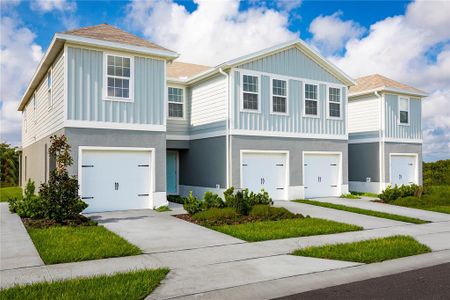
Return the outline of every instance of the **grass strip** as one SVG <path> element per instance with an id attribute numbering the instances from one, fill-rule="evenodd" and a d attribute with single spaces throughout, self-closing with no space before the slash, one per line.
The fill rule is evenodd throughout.
<path id="1" fill-rule="evenodd" d="M 23 300 L 30 299 L 54 299 L 67 300 L 78 299 L 82 300 L 87 299 L 143 299 L 153 291 L 165 277 L 169 271 L 168 269 L 155 269 L 153 270 L 144 270 L 100 276 L 51 282 L 45 282 L 13 287 L 0 291 L 0 299 L 19 299 Z"/>
<path id="2" fill-rule="evenodd" d="M 338 233 L 342 232 L 362 230 L 363 227 L 316 218 L 299 218 L 297 219 L 286 219 L 274 221 L 261 221 L 232 225 L 213 226 L 209 227 L 215 230 L 232 236 L 247 241 L 252 242 L 270 240 L 287 238 L 307 236 Z"/>
<path id="3" fill-rule="evenodd" d="M 46 264 L 51 264 L 89 260 L 113 257 L 136 255 L 143 253 L 138 247 L 129 243 L 129 242 L 102 226 L 52 226 L 47 228 L 27 228 L 29 234 L 41 257 Z"/>
<path id="4" fill-rule="evenodd" d="M 337 204 L 326 202 L 317 201 L 311 200 L 292 200 L 295 202 L 323 207 L 340 210 L 366 215 L 383 218 L 410 223 L 417 224 L 421 224 L 430 223 L 427 221 L 415 218 L 393 214 L 364 209 L 353 207 Z"/>
<path id="5" fill-rule="evenodd" d="M 3 187 L 5 188 L 0 188 L 0 202 L 6 202 L 10 200 L 11 199 L 15 198 L 19 199 L 22 198 L 22 191 L 21 187 Z"/>
<path id="6" fill-rule="evenodd" d="M 418 242 L 413 238 L 409 236 L 393 236 L 391 237 L 381 238 L 349 243 L 345 243 L 330 245 L 308 247 L 294 251 L 292 254 L 298 256 L 303 256 L 337 260 L 366 263 L 371 263 L 420 254 L 430 252 L 432 251 L 429 247 Z"/>

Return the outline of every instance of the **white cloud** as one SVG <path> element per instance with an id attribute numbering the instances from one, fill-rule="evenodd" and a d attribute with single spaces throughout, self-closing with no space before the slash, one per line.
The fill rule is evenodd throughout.
<path id="1" fill-rule="evenodd" d="M 21 115 L 17 110 L 18 105 L 23 93 L 33 74 L 43 54 L 40 46 L 34 43 L 35 35 L 32 31 L 20 24 L 17 20 L 10 17 L 2 16 L 1 21 L 1 33 L 0 72 L 1 76 L 0 87 L 0 95 L 1 107 L 0 112 L 1 126 L 0 130 L 1 140 L 5 140 L 14 144 L 20 144 L 20 137 Z"/>
<path id="2" fill-rule="evenodd" d="M 313 20 L 310 25 L 309 30 L 313 35 L 311 42 L 314 46 L 321 50 L 324 55 L 332 54 L 339 50 L 341 50 L 347 41 L 354 38 L 359 38 L 365 32 L 365 28 L 361 26 L 357 23 L 351 20 L 343 21 L 341 12 L 335 12 L 334 14 L 327 16 L 320 15 Z"/>
<path id="3" fill-rule="evenodd" d="M 450 40 L 450 2 L 438 1 L 417 1 L 408 5 L 404 15 L 389 17 L 372 25 L 367 35 L 359 39 L 350 39 L 345 46 L 345 55 L 330 57 L 332 61 L 352 76 L 356 77 L 369 74 L 379 73 L 398 81 L 420 88 L 431 94 L 423 103 L 424 152 L 426 159 L 450 158 L 449 138 L 450 126 Z M 437 52 L 434 58 L 431 52 Z"/>
<path id="4" fill-rule="evenodd" d="M 288 15 L 265 7 L 252 7 L 245 11 L 239 11 L 239 0 L 225 1 L 218 1 L 196 0 L 197 9 L 189 13 L 184 7 L 169 0 L 163 1 L 151 1 L 145 2 L 136 0 L 130 5 L 127 20 L 131 26 L 140 31 L 148 38 L 154 42 L 162 45 L 181 53 L 180 60 L 206 64 L 215 65 L 232 58 L 271 46 L 275 44 L 298 38 L 298 33 L 294 33 L 288 30 Z"/>
<path id="5" fill-rule="evenodd" d="M 36 0 L 31 3 L 31 8 L 38 11 L 45 12 L 50 12 L 55 10 L 58 11 L 72 11 L 76 10 L 76 3 L 65 0 Z"/>

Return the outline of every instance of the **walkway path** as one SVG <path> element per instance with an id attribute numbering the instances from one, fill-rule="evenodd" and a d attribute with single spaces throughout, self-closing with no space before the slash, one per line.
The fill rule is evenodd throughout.
<path id="1" fill-rule="evenodd" d="M 8 203 L 0 203 L 0 270 L 10 269 L 34 266 L 39 266 L 44 264 L 38 253 L 19 216 L 16 215 L 9 212 Z"/>

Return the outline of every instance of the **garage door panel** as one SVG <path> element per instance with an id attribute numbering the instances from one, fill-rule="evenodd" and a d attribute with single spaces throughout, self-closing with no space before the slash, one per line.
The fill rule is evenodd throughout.
<path id="1" fill-rule="evenodd" d="M 339 196 L 341 188 L 340 187 L 340 156 L 337 154 L 304 154 L 304 180 L 305 198 L 335 196 Z"/>
<path id="2" fill-rule="evenodd" d="M 416 176 L 417 168 L 416 157 L 412 155 L 391 155 L 390 166 L 390 177 L 391 185 L 409 185 L 414 183 L 417 184 Z"/>
<path id="3" fill-rule="evenodd" d="M 254 192 L 258 192 L 262 189 L 268 192 L 271 198 L 277 200 L 286 200 L 286 186 L 287 180 L 286 176 L 287 160 L 287 155 L 284 153 L 275 153 L 265 152 L 263 153 L 242 153 L 242 160 L 241 172 L 242 180 L 242 187 L 250 190 Z"/>
<path id="4" fill-rule="evenodd" d="M 144 151 L 102 150 L 83 150 L 82 157 L 82 194 L 83 200 L 90 205 L 85 212 L 111 211 L 116 210 L 137 209 L 150 208 L 150 171 L 152 166 L 150 164 L 150 151 Z"/>

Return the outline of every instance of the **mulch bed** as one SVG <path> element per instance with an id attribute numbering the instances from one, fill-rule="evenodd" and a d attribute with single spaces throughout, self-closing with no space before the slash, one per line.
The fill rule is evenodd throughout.
<path id="1" fill-rule="evenodd" d="M 58 222 L 54 220 L 48 219 L 39 219 L 25 218 L 21 218 L 23 223 L 26 227 L 33 228 L 46 228 L 54 226 L 96 226 L 97 222 L 93 221 L 90 219 L 82 215 L 80 215 L 76 218 L 72 219 L 63 221 L 64 222 Z"/>
<path id="2" fill-rule="evenodd" d="M 236 218 L 230 219 L 214 220 L 214 222 L 210 222 L 201 220 L 195 220 L 191 215 L 187 214 L 181 214 L 177 215 L 172 215 L 175 217 L 183 220 L 189 222 L 199 225 L 204 226 L 212 226 L 231 225 L 235 225 L 248 223 L 262 221 L 275 221 L 285 219 L 304 218 L 301 214 L 296 214 L 290 218 L 286 218 L 272 219 L 253 216 L 243 216 L 241 215 Z"/>

